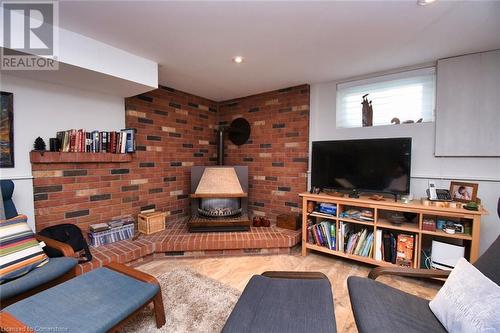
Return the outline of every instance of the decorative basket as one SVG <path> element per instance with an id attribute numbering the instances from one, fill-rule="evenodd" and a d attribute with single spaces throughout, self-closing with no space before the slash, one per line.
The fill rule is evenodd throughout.
<path id="1" fill-rule="evenodd" d="M 150 213 L 138 214 L 138 231 L 147 235 L 155 233 L 160 231 L 165 230 L 165 226 L 166 214 L 165 212 L 154 212 Z"/>

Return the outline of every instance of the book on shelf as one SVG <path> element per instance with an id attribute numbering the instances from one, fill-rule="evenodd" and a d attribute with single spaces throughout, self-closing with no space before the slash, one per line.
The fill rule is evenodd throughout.
<path id="1" fill-rule="evenodd" d="M 413 234 L 399 233 L 384 230 L 382 233 L 382 257 L 384 261 L 389 262 L 402 266 L 411 267 L 413 264 L 414 259 L 415 237 Z"/>
<path id="2" fill-rule="evenodd" d="M 312 214 L 320 217 L 330 218 L 335 217 L 335 215 L 324 213 L 317 211 L 313 211 Z"/>
<path id="3" fill-rule="evenodd" d="M 346 236 L 345 236 L 349 231 L 349 225 L 345 223 L 341 222 L 340 221 L 339 228 L 339 232 L 338 236 L 339 242 L 339 249 L 340 251 L 345 252 L 346 242 Z"/>
<path id="4" fill-rule="evenodd" d="M 135 152 L 136 148 L 135 133 L 136 135 L 137 130 L 134 128 L 125 128 L 127 129 L 122 129 L 122 132 L 126 133 L 126 152 Z"/>
<path id="5" fill-rule="evenodd" d="M 321 204 L 317 205 L 317 209 L 319 213 L 331 215 L 335 216 L 337 211 L 337 206 L 336 204 L 326 203 L 319 203 Z"/>
<path id="6" fill-rule="evenodd" d="M 348 209 L 340 214 L 341 219 L 342 218 L 347 218 L 359 221 L 366 221 L 373 222 L 374 218 L 373 211 L 368 209 L 363 210 L 353 209 Z"/>
<path id="7" fill-rule="evenodd" d="M 108 150 L 108 132 L 102 132 L 100 133 L 101 145 L 101 151 L 103 152 L 107 152 Z"/>
<path id="8" fill-rule="evenodd" d="M 106 223 L 97 223 L 95 224 L 91 224 L 89 227 L 90 232 L 99 232 L 104 231 L 110 229 L 109 225 Z"/>
<path id="9" fill-rule="evenodd" d="M 97 153 L 101 152 L 108 153 L 132 153 L 136 151 L 136 129 L 128 128 L 120 131 L 121 132 L 111 131 L 98 131 L 96 130 L 88 132 L 82 129 L 73 129 L 65 131 L 61 131 L 57 132 L 56 136 L 60 143 L 60 152 L 90 152 Z"/>
<path id="10" fill-rule="evenodd" d="M 100 152 L 99 145 L 100 140 L 99 139 L 99 132 L 97 131 L 92 131 L 92 135 L 91 150 L 93 152 Z"/>
<path id="11" fill-rule="evenodd" d="M 376 232 L 376 236 L 375 245 L 376 243 L 375 255 L 374 259 L 377 260 L 383 260 L 383 254 L 382 256 L 383 251 L 382 234 L 382 230 L 378 229 Z"/>
<path id="12" fill-rule="evenodd" d="M 307 231 L 307 239 L 308 243 L 318 245 L 327 248 L 331 250 L 336 250 L 336 224 L 329 221 L 322 221 L 315 224 L 312 220 L 308 220 Z"/>
<path id="13" fill-rule="evenodd" d="M 339 231 L 339 249 L 348 254 L 352 254 L 365 257 L 371 257 L 373 253 L 373 243 L 374 237 L 373 232 L 366 228 L 363 228 L 357 231 L 354 230 L 353 226 L 347 223 L 340 222 Z"/>
<path id="14" fill-rule="evenodd" d="M 400 234 L 397 237 L 397 245 L 396 264 L 402 266 L 411 267 L 413 263 L 414 245 L 414 235 Z"/>

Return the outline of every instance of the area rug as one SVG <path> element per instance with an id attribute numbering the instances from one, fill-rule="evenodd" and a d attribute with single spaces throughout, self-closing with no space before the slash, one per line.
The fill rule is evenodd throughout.
<path id="1" fill-rule="evenodd" d="M 125 327 L 124 332 L 211 332 L 220 332 L 240 295 L 239 291 L 221 283 L 201 275 L 187 268 L 178 268 L 157 277 L 161 287 L 166 316 L 166 323 L 161 329 L 157 329 L 152 308 L 148 307 L 141 312 Z"/>

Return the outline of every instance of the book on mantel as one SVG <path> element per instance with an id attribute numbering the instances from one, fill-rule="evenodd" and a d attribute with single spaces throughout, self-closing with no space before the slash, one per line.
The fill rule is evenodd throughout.
<path id="1" fill-rule="evenodd" d="M 92 152 L 96 153 L 100 152 L 117 153 L 132 153 L 136 151 L 136 129 L 132 128 L 126 128 L 118 132 L 116 131 L 98 131 L 96 130 L 89 132 L 82 129 L 77 130 L 73 129 L 65 131 L 61 131 L 57 132 L 56 136 L 60 144 L 60 152 Z"/>

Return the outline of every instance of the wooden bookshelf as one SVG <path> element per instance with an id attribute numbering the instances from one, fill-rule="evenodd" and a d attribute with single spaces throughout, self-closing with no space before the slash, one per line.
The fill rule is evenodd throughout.
<path id="1" fill-rule="evenodd" d="M 417 223 L 409 223 L 396 224 L 392 223 L 386 219 L 381 218 L 377 220 L 377 224 L 378 228 L 381 228 L 395 230 L 406 231 L 414 233 L 418 233 L 420 229 L 419 228 L 419 224 Z"/>
<path id="2" fill-rule="evenodd" d="M 424 205 L 418 199 L 407 204 L 387 199 L 380 201 L 375 201 L 365 197 L 356 198 L 336 197 L 324 194 L 311 194 L 307 192 L 300 194 L 303 201 L 302 212 L 302 256 L 307 255 L 309 251 L 316 251 L 378 266 L 395 266 L 395 264 L 381 260 L 374 259 L 375 250 L 370 257 L 366 257 L 347 253 L 339 249 L 339 227 L 341 222 L 358 225 L 374 233 L 373 245 L 374 249 L 378 246 L 375 235 L 378 229 L 387 230 L 414 235 L 414 252 L 413 267 L 420 268 L 421 252 L 424 238 L 432 239 L 437 237 L 441 240 L 449 239 L 453 241 L 461 241 L 466 248 L 466 257 L 471 262 L 475 262 L 479 255 L 480 224 L 482 215 L 488 214 L 486 210 L 472 211 L 461 208 L 440 207 L 433 205 Z M 336 239 L 335 250 L 316 244 L 308 243 L 307 220 L 313 218 L 317 221 L 326 220 L 335 225 Z M 436 217 L 446 219 L 458 219 L 471 223 L 470 234 L 464 233 L 449 234 L 441 230 L 429 231 L 422 228 L 424 217 Z M 341 217 L 341 213 L 350 208 L 362 210 L 367 209 L 373 210 L 374 222 Z M 337 214 L 333 215 L 307 211 L 309 201 L 317 203 L 331 203 L 337 205 Z M 414 220 L 401 223 L 393 223 L 384 216 L 391 212 L 408 213 L 416 214 Z"/>
<path id="3" fill-rule="evenodd" d="M 360 255 L 348 254 L 340 251 L 332 250 L 331 250 L 325 247 L 307 243 L 306 246 L 307 249 L 313 250 L 342 257 L 362 262 L 369 264 L 380 266 L 397 266 L 393 264 L 388 262 L 376 260 L 368 257 L 358 256 Z"/>

